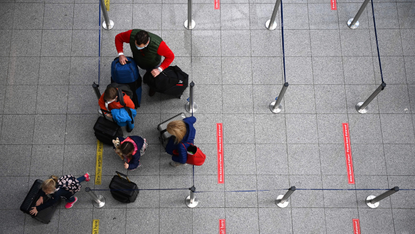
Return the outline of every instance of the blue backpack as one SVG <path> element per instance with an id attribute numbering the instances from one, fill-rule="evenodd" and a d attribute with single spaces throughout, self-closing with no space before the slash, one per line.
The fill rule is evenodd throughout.
<path id="1" fill-rule="evenodd" d="M 136 108 L 140 106 L 142 90 L 141 83 L 142 85 L 142 80 L 135 62 L 132 57 L 127 57 L 128 61 L 126 65 L 121 65 L 118 57 L 114 59 L 111 65 L 111 83 L 127 84 L 133 92 L 133 97 L 132 99 L 134 103 Z"/>
<path id="2" fill-rule="evenodd" d="M 125 65 L 120 64 L 119 59 L 117 56 L 112 63 L 111 68 L 111 76 L 115 83 L 125 84 L 135 82 L 139 77 L 139 72 L 137 66 L 135 62 L 132 57 L 127 57 L 128 61 Z"/>

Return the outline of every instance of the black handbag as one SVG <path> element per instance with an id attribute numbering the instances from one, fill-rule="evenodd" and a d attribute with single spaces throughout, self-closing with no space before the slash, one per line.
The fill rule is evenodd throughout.
<path id="1" fill-rule="evenodd" d="M 166 94 L 174 96 L 179 98 L 188 86 L 188 75 L 184 72 L 177 66 L 170 66 L 164 70 L 156 77 L 152 76 L 151 72 L 146 72 L 143 78 L 145 83 L 146 83 L 153 89 L 157 92 Z"/>
<path id="2" fill-rule="evenodd" d="M 110 120 L 105 117 L 104 113 L 102 117 L 101 115 L 97 120 L 93 127 L 95 134 L 96 138 L 105 144 L 113 146 L 112 140 L 116 139 L 118 137 L 123 137 L 123 132 L 121 127 L 113 121 Z"/>
<path id="3" fill-rule="evenodd" d="M 117 171 L 116 170 L 117 175 L 114 175 L 114 176 L 111 181 L 109 187 L 111 194 L 113 198 L 121 202 L 126 203 L 130 203 L 135 201 L 139 193 L 138 185 L 130 181 L 126 175 Z"/>

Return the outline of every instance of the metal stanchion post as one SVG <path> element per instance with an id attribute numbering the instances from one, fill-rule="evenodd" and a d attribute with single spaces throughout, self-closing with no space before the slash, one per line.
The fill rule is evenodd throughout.
<path id="1" fill-rule="evenodd" d="M 348 27 L 351 29 L 356 29 L 359 25 L 359 24 L 358 20 L 364 10 L 366 6 L 370 0 L 365 0 L 363 4 L 362 5 L 354 18 L 350 18 L 347 23 Z"/>
<path id="2" fill-rule="evenodd" d="M 187 206 L 190 208 L 193 208 L 197 206 L 199 201 L 197 199 L 194 195 L 195 190 L 196 190 L 194 186 L 193 185 L 190 189 L 189 187 L 190 193 L 190 195 L 186 197 L 185 201 Z"/>
<path id="3" fill-rule="evenodd" d="M 281 0 L 276 0 L 276 4 L 275 4 L 273 12 L 270 20 L 266 21 L 265 26 L 268 30 L 275 30 L 277 26 L 277 23 L 275 21 L 276 15 L 278 11 L 280 3 L 281 3 Z"/>
<path id="4" fill-rule="evenodd" d="M 190 93 L 189 97 L 190 96 L 188 100 L 188 103 L 185 104 L 185 110 L 190 113 L 193 113 L 197 111 L 197 106 L 195 102 L 194 104 L 193 93 L 194 83 L 193 80 L 190 84 Z"/>
<path id="5" fill-rule="evenodd" d="M 184 22 L 184 26 L 185 28 L 190 30 L 194 28 L 196 23 L 194 22 L 196 21 L 192 20 L 192 1 L 190 0 L 188 0 L 188 19 Z M 190 26 L 189 24 L 190 21 Z"/>
<path id="6" fill-rule="evenodd" d="M 93 199 L 93 203 L 94 207 L 98 208 L 102 208 L 105 204 L 105 199 L 102 195 L 98 195 L 98 196 L 89 188 L 91 187 L 86 187 L 85 190 L 91 197 Z"/>
<path id="7" fill-rule="evenodd" d="M 387 197 L 399 191 L 399 187 L 397 186 L 395 186 L 395 187 L 378 196 L 370 195 L 366 198 L 366 204 L 371 208 L 377 208 L 379 205 L 379 201 L 382 200 Z"/>
<path id="8" fill-rule="evenodd" d="M 92 86 L 98 99 L 100 99 L 101 95 L 99 89 L 98 90 L 99 86 L 99 85 L 94 82 L 93 82 Z"/>
<path id="9" fill-rule="evenodd" d="M 386 87 L 386 83 L 382 82 L 382 83 L 371 95 L 365 102 L 358 102 L 355 107 L 357 111 L 358 112 L 362 114 L 367 113 L 368 109 L 368 106 L 371 101 Z"/>
<path id="10" fill-rule="evenodd" d="M 104 18 L 104 22 L 102 23 L 102 27 L 109 30 L 113 28 L 114 27 L 114 23 L 113 21 L 109 19 L 105 4 L 105 1 L 104 0 L 100 0 L 101 2 L 101 7 L 103 14 Z"/>
<path id="11" fill-rule="evenodd" d="M 271 112 L 276 113 L 277 113 L 281 112 L 282 108 L 282 106 L 280 104 L 289 85 L 288 82 L 285 82 L 282 89 L 281 89 L 280 93 L 278 97 L 276 97 L 275 101 L 274 101 L 269 104 L 269 109 L 270 107 Z"/>
<path id="12" fill-rule="evenodd" d="M 276 200 L 276 205 L 280 207 L 280 208 L 284 208 L 288 206 L 289 202 L 288 199 L 291 195 L 296 189 L 296 188 L 297 187 L 293 186 L 289 188 L 285 195 L 279 195 Z"/>

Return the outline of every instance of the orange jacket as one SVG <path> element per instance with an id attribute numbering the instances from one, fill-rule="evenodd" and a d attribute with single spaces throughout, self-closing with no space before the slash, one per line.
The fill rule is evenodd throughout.
<path id="1" fill-rule="evenodd" d="M 126 107 L 133 109 L 135 109 L 135 106 L 133 102 L 130 97 L 123 92 L 124 96 L 124 101 L 126 105 Z M 123 107 L 118 100 L 109 104 L 108 107 L 109 110 L 107 111 L 111 111 L 113 109 L 119 109 L 123 108 Z M 102 110 L 107 110 L 105 105 L 104 94 L 102 94 L 99 100 L 99 105 Z"/>

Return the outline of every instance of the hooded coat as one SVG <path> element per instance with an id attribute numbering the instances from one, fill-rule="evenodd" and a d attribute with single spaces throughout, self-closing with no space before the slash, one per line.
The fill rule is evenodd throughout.
<path id="1" fill-rule="evenodd" d="M 196 129 L 192 125 L 196 122 L 196 118 L 194 116 L 190 116 L 192 117 L 184 118 L 183 120 L 186 126 L 186 133 L 182 140 L 182 141 L 177 144 L 175 144 L 174 140 L 176 139 L 173 137 L 170 138 L 168 143 L 166 147 L 166 152 L 172 155 L 172 160 L 179 163 L 183 164 L 186 163 L 187 159 L 187 148 L 189 145 L 194 143 L 195 136 L 196 132 Z M 178 155 L 172 152 L 176 150 L 178 153 Z"/>

